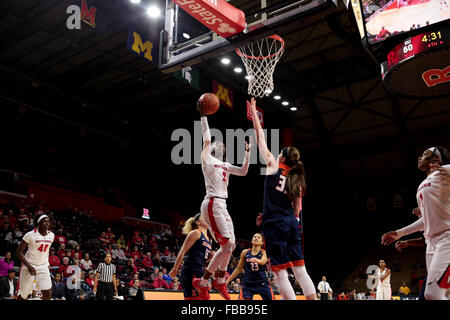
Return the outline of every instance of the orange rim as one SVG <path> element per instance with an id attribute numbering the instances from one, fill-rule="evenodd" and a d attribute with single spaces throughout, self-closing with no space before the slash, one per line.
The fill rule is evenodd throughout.
<path id="1" fill-rule="evenodd" d="M 275 53 L 271 55 L 265 56 L 255 56 L 247 55 L 241 52 L 240 48 L 236 49 L 236 53 L 241 57 L 245 57 L 249 59 L 261 60 L 265 59 L 269 59 L 274 57 L 280 54 L 284 51 L 285 46 L 285 42 L 284 41 L 280 36 L 276 35 L 270 35 L 272 36 L 268 36 L 267 38 L 276 40 L 281 42 L 282 44 L 281 48 Z"/>

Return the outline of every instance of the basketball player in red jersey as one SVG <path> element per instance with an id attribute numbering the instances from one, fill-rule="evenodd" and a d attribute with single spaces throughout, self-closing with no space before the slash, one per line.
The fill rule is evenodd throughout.
<path id="1" fill-rule="evenodd" d="M 427 247 L 426 251 L 427 275 L 425 294 L 426 300 L 446 300 L 450 299 L 450 154 L 446 148 L 441 146 L 437 146 L 425 150 L 418 160 L 418 169 L 427 173 L 427 178 L 420 184 L 417 193 L 417 197 L 418 207 L 420 211 L 420 218 L 415 222 L 408 226 L 398 230 L 389 232 L 382 236 L 382 245 L 388 245 L 403 237 L 418 231 L 424 231 L 424 236 Z"/>
<path id="2" fill-rule="evenodd" d="M 226 201 L 228 195 L 227 190 L 230 174 L 241 176 L 245 176 L 248 172 L 251 142 L 245 144 L 246 153 L 242 167 L 234 166 L 225 161 L 225 145 L 221 142 L 215 142 L 211 144 L 211 136 L 207 119 L 200 107 L 197 107 L 201 117 L 203 140 L 204 142 L 201 157 L 206 189 L 206 195 L 204 200 L 201 205 L 201 213 L 213 237 L 219 243 L 220 248 L 215 254 L 208 265 L 202 278 L 193 278 L 192 285 L 197 291 L 202 300 L 209 300 L 208 283 L 212 274 L 218 269 L 215 275 L 215 279 L 212 283 L 212 287 L 220 293 L 227 300 L 231 299 L 225 281 L 225 277 L 229 261 L 235 246 L 235 239 L 233 222 L 227 210 Z"/>
<path id="3" fill-rule="evenodd" d="M 283 149 L 276 159 L 268 149 L 256 109 L 256 101 L 252 97 L 250 107 L 258 146 L 267 166 L 266 176 L 264 188 L 264 198 L 263 213 L 261 218 L 266 245 L 267 254 L 270 260 L 271 268 L 274 273 L 277 285 L 284 300 L 296 300 L 296 295 L 289 281 L 287 269 L 291 268 L 302 289 L 304 294 L 308 300 L 317 300 L 315 287 L 306 270 L 303 255 L 302 241 L 299 230 L 299 223 L 302 198 L 306 191 L 305 176 L 303 164 L 300 160 L 300 152 L 294 147 L 288 147 Z"/>

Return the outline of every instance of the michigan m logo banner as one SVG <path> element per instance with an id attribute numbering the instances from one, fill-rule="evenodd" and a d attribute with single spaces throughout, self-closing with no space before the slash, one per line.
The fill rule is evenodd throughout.
<path id="1" fill-rule="evenodd" d="M 154 51 L 154 45 L 150 40 L 144 39 L 143 38 L 140 34 L 130 29 L 129 30 L 128 34 L 127 49 L 135 53 L 141 57 L 151 62 L 155 61 L 154 60 L 153 49 Z"/>

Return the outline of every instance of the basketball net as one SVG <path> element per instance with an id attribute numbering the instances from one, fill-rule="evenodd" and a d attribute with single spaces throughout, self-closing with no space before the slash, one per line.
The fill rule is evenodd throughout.
<path id="1" fill-rule="evenodd" d="M 274 89 L 273 76 L 276 66 L 284 52 L 285 47 L 285 43 L 283 39 L 277 35 L 272 35 L 265 38 L 248 44 L 240 48 L 236 49 L 236 53 L 241 57 L 247 72 L 248 88 L 248 94 L 254 97 L 262 98 L 271 94 Z"/>

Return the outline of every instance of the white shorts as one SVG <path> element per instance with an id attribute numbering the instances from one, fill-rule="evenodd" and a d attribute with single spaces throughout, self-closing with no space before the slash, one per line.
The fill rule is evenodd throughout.
<path id="1" fill-rule="evenodd" d="M 391 300 L 391 298 L 392 292 L 391 287 L 377 287 L 376 294 L 376 300 Z"/>
<path id="2" fill-rule="evenodd" d="M 229 239 L 235 240 L 234 229 L 233 223 L 231 217 L 228 212 L 225 199 L 216 198 L 210 197 L 212 198 L 205 198 L 201 205 L 201 213 L 205 220 L 208 226 L 208 228 L 217 243 L 221 244 L 225 244 Z"/>
<path id="3" fill-rule="evenodd" d="M 427 284 L 434 281 L 438 281 L 439 286 L 446 289 L 450 287 L 450 230 L 438 236 L 433 238 L 426 239 L 427 247 L 426 252 L 427 274 Z"/>
<path id="4" fill-rule="evenodd" d="M 30 275 L 28 268 L 24 265 L 21 266 L 19 276 L 19 280 L 18 289 L 19 287 L 18 295 L 25 299 L 32 293 L 33 289 L 33 285 L 34 281 L 36 281 L 35 285 L 35 289 L 40 291 L 51 290 L 52 286 L 49 268 L 49 264 L 43 264 L 45 265 L 36 266 L 32 265 L 36 271 L 36 275 L 34 276 Z"/>

